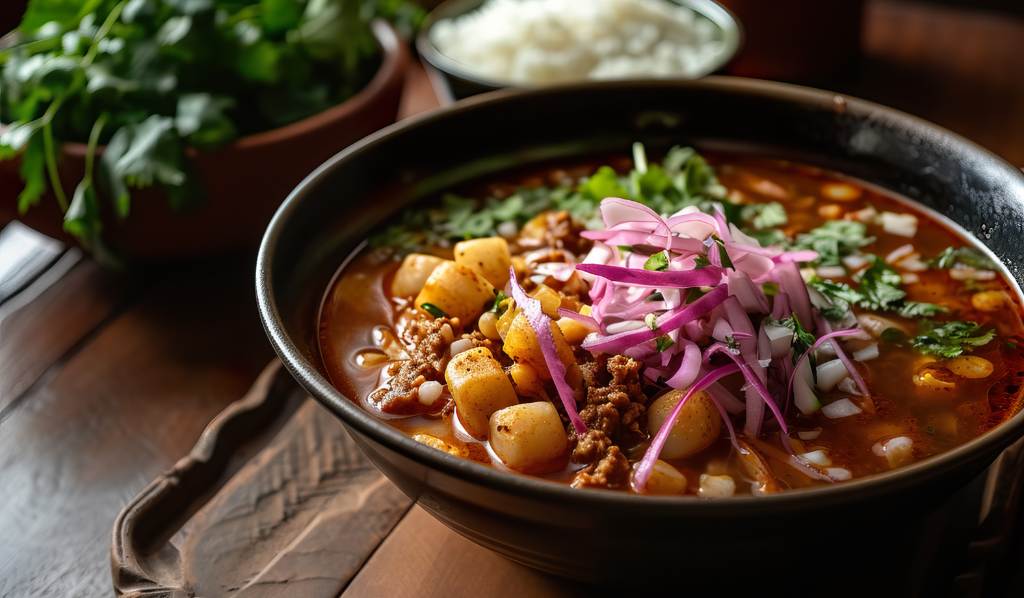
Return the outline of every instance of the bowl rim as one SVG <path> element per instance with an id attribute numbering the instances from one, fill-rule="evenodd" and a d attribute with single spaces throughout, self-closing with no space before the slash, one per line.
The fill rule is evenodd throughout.
<path id="1" fill-rule="evenodd" d="M 335 388 L 300 351 L 287 332 L 273 290 L 273 260 L 286 224 L 308 195 L 316 193 L 320 181 L 357 154 L 411 130 L 456 117 L 467 112 L 516 103 L 525 98 L 592 93 L 605 88 L 626 87 L 682 88 L 785 101 L 807 108 L 822 109 L 852 113 L 898 125 L 951 146 L 959 146 L 1024 187 L 1024 173 L 982 147 L 950 131 L 909 114 L 868 101 L 828 91 L 777 82 L 723 76 L 691 81 L 673 80 L 628 80 L 575 83 L 529 90 L 511 89 L 487 93 L 386 127 L 343 150 L 312 172 L 292 191 L 272 218 L 259 248 L 255 272 L 255 282 L 259 316 L 274 349 L 295 379 L 347 426 L 387 448 L 419 464 L 471 484 L 523 498 L 560 501 L 560 506 L 576 506 L 583 509 L 617 508 L 625 512 L 648 516 L 695 514 L 705 516 L 732 515 L 747 507 L 757 504 L 759 516 L 815 507 L 824 507 L 873 499 L 933 481 L 947 470 L 976 461 L 986 453 L 1001 450 L 1024 435 L 1024 409 L 969 442 L 905 467 L 832 485 L 796 489 L 769 495 L 743 495 L 706 501 L 693 496 L 644 496 L 620 491 L 580 490 L 558 482 L 504 471 L 432 449 L 374 417 Z"/>
<path id="2" fill-rule="evenodd" d="M 353 95 L 343 101 L 302 119 L 274 128 L 247 134 L 208 152 L 189 146 L 185 149 L 187 155 L 194 157 L 208 153 L 216 153 L 228 151 L 242 151 L 287 142 L 306 136 L 334 122 L 348 118 L 363 111 L 375 102 L 393 82 L 403 80 L 411 60 L 409 48 L 395 27 L 383 19 L 376 19 L 370 23 L 373 35 L 381 52 L 381 60 L 377 69 L 366 85 Z M 82 159 L 87 153 L 87 143 L 72 141 L 61 143 L 61 153 Z M 97 156 L 103 154 L 106 145 L 98 145 Z M 0 124 L 0 131 L 5 127 Z"/>
<path id="3" fill-rule="evenodd" d="M 545 85 L 534 85 L 498 79 L 492 79 L 475 74 L 472 70 L 447 55 L 436 46 L 431 38 L 431 33 L 438 22 L 464 15 L 478 7 L 467 10 L 455 10 L 473 0 L 444 0 L 429 12 L 415 39 L 416 48 L 422 59 L 432 68 L 442 73 L 471 83 L 480 87 L 494 90 L 507 88 L 530 89 L 544 87 L 562 86 L 567 84 Z M 722 33 L 725 46 L 722 52 L 695 75 L 690 77 L 672 76 L 659 78 L 666 80 L 677 81 L 692 80 L 709 75 L 723 68 L 737 56 L 743 47 L 745 36 L 742 24 L 733 12 L 715 0 L 666 0 L 672 3 L 689 8 L 702 17 L 712 22 Z M 615 79 L 619 81 L 628 79 Z"/>

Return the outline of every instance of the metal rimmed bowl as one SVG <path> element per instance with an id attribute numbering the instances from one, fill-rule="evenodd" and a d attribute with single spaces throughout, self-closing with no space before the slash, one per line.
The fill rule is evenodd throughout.
<path id="1" fill-rule="evenodd" d="M 471 67 L 449 57 L 439 50 L 432 39 L 433 28 L 438 22 L 459 17 L 480 8 L 487 0 L 446 0 L 429 13 L 416 39 L 416 48 L 426 65 L 435 92 L 445 103 L 483 93 L 505 88 L 526 86 L 514 82 L 487 78 L 474 73 Z M 741 25 L 731 12 L 712 0 L 664 0 L 692 9 L 698 18 L 711 22 L 716 27 L 716 41 L 722 44 L 722 49 L 714 61 L 708 63 L 703 70 L 688 78 L 697 78 L 721 71 L 738 54 L 742 41 Z"/>
<path id="2" fill-rule="evenodd" d="M 940 212 L 980 239 L 1001 259 L 1018 282 L 1024 274 L 1020 236 L 1024 227 L 1024 175 L 991 153 L 939 127 L 882 106 L 821 91 L 761 81 L 715 77 L 693 82 L 646 81 L 594 83 L 488 95 L 385 129 L 332 158 L 303 181 L 282 206 L 267 230 L 258 258 L 256 284 L 260 314 L 270 340 L 295 378 L 345 425 L 370 459 L 394 482 L 450 528 L 521 563 L 560 575 L 591 581 L 678 583 L 681 588 L 739 589 L 777 579 L 779 590 L 825 580 L 832 595 L 885 583 L 883 594 L 904 593 L 907 572 L 948 572 L 960 556 L 948 536 L 963 526 L 947 524 L 974 500 L 969 485 L 1002 450 L 1024 434 L 1024 412 L 961 447 L 892 472 L 825 487 L 709 501 L 688 497 L 650 497 L 595 490 L 583 491 L 541 479 L 508 473 L 445 454 L 416 442 L 365 411 L 329 383 L 318 355 L 318 307 L 335 271 L 372 230 L 417 202 L 451 186 L 527 164 L 620 151 L 636 140 L 656 149 L 686 143 L 789 158 L 837 170 L 907 197 Z"/>

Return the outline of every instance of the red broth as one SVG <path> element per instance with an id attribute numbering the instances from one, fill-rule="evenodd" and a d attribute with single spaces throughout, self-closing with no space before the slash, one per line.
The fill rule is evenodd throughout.
<path id="1" fill-rule="evenodd" d="M 878 213 L 914 214 L 919 224 L 912 238 L 890 233 L 872 220 L 866 228 L 874 240 L 859 251 L 884 257 L 908 243 L 913 245 L 913 272 L 900 270 L 908 300 L 940 304 L 957 320 L 971 320 L 996 331 L 995 339 L 965 354 L 991 365 L 991 374 L 968 378 L 950 373 L 947 359 L 921 353 L 905 341 L 878 341 L 879 357 L 857 365 L 871 392 L 866 398 L 835 390 L 822 393 L 822 403 L 843 396 L 853 399 L 861 411 L 856 415 L 832 420 L 818 412 L 805 415 L 788 403 L 786 416 L 796 454 L 823 452 L 832 466 L 844 469 L 855 479 L 945 452 L 980 435 L 1016 412 L 1021 402 L 1024 355 L 1020 350 L 1020 297 L 1001 271 L 983 280 L 956 280 L 949 269 L 919 266 L 948 247 L 973 246 L 971 241 L 916 205 L 837 174 L 790 162 L 731 155 L 716 155 L 710 159 L 730 201 L 746 204 L 777 202 L 783 205 L 789 220 L 781 228 L 789 237 L 872 208 Z M 388 414 L 369 397 L 389 381 L 388 367 L 408 349 L 405 338 L 410 319 L 430 317 L 410 308 L 408 299 L 391 297 L 389 292 L 401 255 L 387 247 L 364 250 L 340 271 L 324 300 L 320 320 L 320 345 L 324 365 L 337 389 L 394 427 L 426 443 L 459 456 L 502 467 L 484 439 L 471 439 L 457 422 L 450 404 L 427 414 Z M 731 443 L 723 426 L 709 447 L 685 458 L 663 460 L 685 476 L 685 484 L 676 493 L 714 495 L 702 492 L 702 474 L 731 477 L 736 493 L 767 492 L 828 483 L 787 464 L 788 454 L 776 425 L 766 424 L 757 439 L 742 434 L 742 416 L 732 416 L 741 443 L 753 451 L 768 473 L 752 470 Z M 472 196 L 505 197 L 522 187 L 533 188 L 579 179 L 595 171 L 593 162 L 530 171 L 508 178 L 474 185 L 467 190 Z M 553 480 L 635 491 L 635 485 L 621 482 L 600 484 L 579 483 L 579 472 L 596 465 L 569 461 L 558 467 L 548 467 L 542 476 Z M 617 443 L 626 459 L 634 466 L 648 448 L 653 430 L 647 429 L 641 416 L 640 437 Z M 880 445 L 894 438 L 910 438 L 911 455 L 894 464 L 878 453 Z M 898 315 L 853 308 L 858 316 L 885 318 L 913 335 L 918 322 Z M 638 402 L 646 405 L 665 388 L 647 384 Z M 985 297 L 1006 299 L 1002 308 L 986 311 Z M 429 252 L 451 260 L 452 247 L 432 246 Z M 512 240 L 512 255 L 538 250 Z M 826 277 L 856 286 L 849 267 L 844 275 Z M 608 161 L 620 172 L 629 170 L 629 159 Z M 567 430 L 571 429 L 554 392 L 550 393 Z M 574 351 L 580 363 L 594 359 L 579 347 Z M 478 329 L 477 322 L 462 322 L 466 334 Z M 501 363 L 507 373 L 513 364 L 507 358 Z M 929 373 L 928 385 L 914 378 Z M 563 298 L 563 305 L 574 305 L 575 297 Z M 733 393 L 742 398 L 738 383 L 733 382 Z M 439 405 L 450 401 L 445 388 Z"/>

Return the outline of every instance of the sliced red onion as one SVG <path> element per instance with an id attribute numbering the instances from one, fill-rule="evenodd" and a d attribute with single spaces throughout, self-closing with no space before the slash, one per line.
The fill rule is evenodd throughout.
<path id="1" fill-rule="evenodd" d="M 560 316 L 579 322 L 584 325 L 593 330 L 599 330 L 600 327 L 595 319 L 591 316 L 585 315 L 570 309 L 559 307 L 558 312 Z"/>
<path id="2" fill-rule="evenodd" d="M 692 396 L 726 376 L 736 373 L 740 369 L 735 365 L 725 365 L 710 371 L 691 386 L 665 419 L 638 465 L 637 465 L 634 480 L 638 490 L 643 491 L 650 476 L 655 463 L 662 451 L 669 435 L 682 408 Z M 722 419 L 729 422 L 728 415 Z"/>
<path id="3" fill-rule="evenodd" d="M 795 263 L 785 263 L 778 266 L 775 270 L 780 289 L 786 293 L 794 312 L 799 320 L 801 325 L 809 328 L 814 326 L 814 322 L 811 305 L 806 285 Z"/>
<path id="4" fill-rule="evenodd" d="M 510 288 L 512 297 L 521 308 L 534 331 L 553 382 L 566 412 L 577 434 L 581 435 L 586 433 L 587 429 L 585 424 L 577 413 L 574 394 L 572 389 L 565 380 L 566 374 L 566 368 L 557 353 L 551 328 L 553 324 L 551 319 L 544 314 L 539 300 L 528 296 L 517 281 L 514 268 L 510 268 Z"/>
<path id="5" fill-rule="evenodd" d="M 707 314 L 724 300 L 728 294 L 725 286 L 719 286 L 697 300 L 674 312 L 668 312 L 657 319 L 657 330 L 652 330 L 648 328 L 607 336 L 586 339 L 583 344 L 583 348 L 596 352 L 620 352 L 624 349 L 653 339 L 672 330 L 677 329 L 687 322 L 695 320 Z"/>
<path id="6" fill-rule="evenodd" d="M 718 353 L 724 354 L 738 365 L 747 382 L 758 394 L 763 402 L 771 410 L 783 433 L 783 442 L 788 446 L 788 428 L 783 415 L 760 378 L 746 362 L 740 357 L 731 353 L 725 345 L 720 343 L 715 343 L 708 348 L 705 355 L 705 360 Z"/>
<path id="7" fill-rule="evenodd" d="M 681 271 L 659 271 L 625 268 L 620 266 L 584 263 L 576 265 L 577 270 L 615 282 L 643 287 L 652 287 L 689 288 L 716 285 L 720 283 L 723 271 L 720 267 L 711 266 L 701 269 Z"/>
<path id="8" fill-rule="evenodd" d="M 754 284 L 750 278 L 744 271 L 734 270 L 728 273 L 728 277 L 729 293 L 737 298 L 746 311 L 754 313 L 769 313 L 768 301 L 763 292 L 758 286 Z"/>
<path id="9" fill-rule="evenodd" d="M 698 376 L 700 372 L 701 362 L 701 351 L 697 344 L 688 340 L 682 340 L 681 342 L 684 346 L 682 358 L 678 369 L 665 383 L 669 387 L 678 389 L 690 386 Z"/>
<path id="10" fill-rule="evenodd" d="M 719 402 L 728 413 L 733 414 L 742 413 L 746 408 L 745 403 L 741 401 L 719 383 L 715 383 L 706 390 Z"/>

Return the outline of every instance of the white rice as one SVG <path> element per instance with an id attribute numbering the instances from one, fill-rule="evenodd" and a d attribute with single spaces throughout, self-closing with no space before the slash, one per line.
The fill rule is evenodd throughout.
<path id="1" fill-rule="evenodd" d="M 490 0 L 479 9 L 456 18 L 439 21 L 431 30 L 431 40 L 442 53 L 460 64 L 469 72 L 485 79 L 518 84 L 537 85 L 589 79 L 608 79 L 638 77 L 698 77 L 704 75 L 726 49 L 715 24 L 690 9 L 665 0 Z"/>

